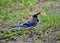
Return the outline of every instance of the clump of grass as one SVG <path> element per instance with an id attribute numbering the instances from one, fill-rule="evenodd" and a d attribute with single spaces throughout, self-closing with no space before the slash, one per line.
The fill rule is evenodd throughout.
<path id="1" fill-rule="evenodd" d="M 56 36 L 56 40 L 60 40 L 60 31 L 58 32 L 57 32 L 55 36 Z"/>

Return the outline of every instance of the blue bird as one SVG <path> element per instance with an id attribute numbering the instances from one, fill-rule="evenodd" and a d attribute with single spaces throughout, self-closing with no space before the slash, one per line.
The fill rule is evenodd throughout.
<path id="1" fill-rule="evenodd" d="M 39 21 L 38 16 L 40 13 L 41 12 L 37 13 L 33 15 L 32 14 L 32 18 L 27 20 L 26 22 L 19 24 L 17 24 L 10 27 L 12 28 L 23 27 L 33 27 L 31 26 L 35 27 Z"/>

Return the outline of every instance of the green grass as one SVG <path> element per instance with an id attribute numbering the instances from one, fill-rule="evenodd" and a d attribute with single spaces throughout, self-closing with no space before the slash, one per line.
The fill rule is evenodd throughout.
<path id="1" fill-rule="evenodd" d="M 56 29 L 60 30 L 59 28 L 60 28 L 59 24 L 60 26 L 60 19 L 59 21 L 60 17 L 59 13 L 57 14 L 53 13 L 51 14 L 47 14 L 47 16 L 43 17 L 44 16 L 39 16 L 40 19 L 41 17 L 41 21 L 38 25 L 34 30 L 35 32 L 42 35 L 43 31 L 45 30 L 49 30 L 50 32 L 50 29 L 48 28 L 54 27 L 54 29 Z M 2 29 L 0 32 L 1 32 L 0 35 L 0 39 L 7 39 L 8 37 L 8 39 L 16 35 L 17 35 L 17 36 L 21 34 L 23 34 L 22 35 L 26 33 L 27 35 L 26 30 L 29 34 L 28 30 L 24 29 L 26 28 L 23 28 L 19 29 L 8 29 L 7 31 Z M 59 26 L 58 27 L 58 28 L 55 27 Z M 24 31 L 25 31 L 26 32 L 24 32 Z M 22 32 L 23 32 L 23 33 L 22 33 Z"/>
<path id="2" fill-rule="evenodd" d="M 5 30 L 6 28 L 2 28 L 2 26 L 1 25 L 3 24 L 1 22 L 5 21 L 4 23 L 5 23 L 6 26 L 10 26 L 16 24 L 18 21 L 23 22 L 28 19 L 27 18 L 29 18 L 29 14 L 32 14 L 30 10 L 31 8 L 34 8 L 38 13 L 39 10 L 37 11 L 37 9 L 39 9 L 39 8 L 37 8 L 35 9 L 35 5 L 36 5 L 37 0 L 34 1 L 34 0 L 2 0 L 2 1 L 0 1 L 0 3 L 1 5 L 0 5 L 1 7 L 0 7 L 0 40 L 5 40 L 5 39 L 8 40 L 8 39 L 14 39 L 16 37 L 20 35 L 20 36 L 26 36 L 26 35 L 29 35 L 29 32 L 28 29 L 24 28 L 13 29 L 13 28 L 7 29 L 7 30 Z M 33 35 L 35 35 L 35 33 L 37 34 L 39 34 L 40 37 L 42 37 L 43 33 L 45 31 L 46 34 L 45 35 L 46 37 L 49 37 L 50 32 L 52 34 L 52 32 L 51 32 L 51 27 L 53 27 L 54 30 L 59 30 L 59 31 L 56 32 L 55 37 L 56 37 L 56 39 L 60 39 L 60 35 L 59 36 L 60 32 L 59 32 L 60 31 L 60 12 L 51 12 L 52 9 L 51 6 L 48 4 L 47 3 L 50 3 L 48 2 L 46 3 L 46 2 L 40 5 L 39 7 L 41 7 L 42 9 L 44 9 L 45 12 L 46 12 L 47 15 L 44 17 L 43 16 L 39 16 L 40 21 L 36 27 L 36 28 L 33 29 L 33 32 L 35 32 Z M 57 6 L 58 8 L 60 4 L 57 4 L 56 6 L 53 6 L 53 8 Z M 37 6 L 38 7 L 38 6 Z M 53 11 L 54 11 L 54 10 Z M 48 33 L 47 33 L 48 32 Z"/>

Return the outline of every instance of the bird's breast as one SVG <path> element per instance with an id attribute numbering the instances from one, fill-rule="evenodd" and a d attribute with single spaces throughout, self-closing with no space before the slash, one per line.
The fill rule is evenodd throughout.
<path id="1" fill-rule="evenodd" d="M 37 21 L 34 21 L 34 20 L 30 22 L 31 27 L 32 26 L 36 26 L 37 25 Z"/>

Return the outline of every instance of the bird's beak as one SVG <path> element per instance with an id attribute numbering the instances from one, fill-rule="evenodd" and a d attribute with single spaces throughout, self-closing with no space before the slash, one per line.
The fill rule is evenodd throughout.
<path id="1" fill-rule="evenodd" d="M 40 16 L 41 15 L 42 16 L 46 16 L 46 13 L 45 12 L 41 12 Z"/>

